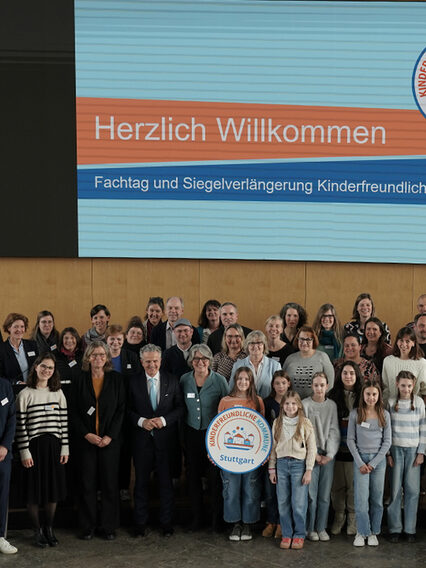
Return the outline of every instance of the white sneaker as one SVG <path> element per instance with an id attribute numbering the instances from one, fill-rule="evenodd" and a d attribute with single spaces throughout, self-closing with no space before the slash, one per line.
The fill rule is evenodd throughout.
<path id="1" fill-rule="evenodd" d="M 18 549 L 12 545 L 3 537 L 1 537 L 0 540 L 0 552 L 4 554 L 14 554 L 18 552 Z"/>
<path id="2" fill-rule="evenodd" d="M 241 536 L 242 528 L 240 523 L 236 523 L 232 529 L 232 530 L 228 538 L 229 538 L 230 541 L 239 541 L 241 540 Z"/>
<path id="3" fill-rule="evenodd" d="M 357 533 L 353 542 L 353 545 L 357 547 L 361 547 L 365 546 L 365 538 L 361 535 Z"/>
<path id="4" fill-rule="evenodd" d="M 241 541 L 248 541 L 253 539 L 252 534 L 250 526 L 246 524 L 243 524 L 243 527 L 241 533 Z"/>
<path id="5" fill-rule="evenodd" d="M 319 541 L 319 536 L 317 532 L 315 531 L 311 531 L 313 532 L 309 532 L 307 535 L 308 540 L 313 541 Z"/>
<path id="6" fill-rule="evenodd" d="M 321 530 L 323 531 L 319 531 L 318 534 L 319 540 L 323 542 L 331 540 L 330 539 L 330 537 L 326 530 Z"/>
<path id="7" fill-rule="evenodd" d="M 373 534 L 369 536 L 368 535 L 367 544 L 370 546 L 378 546 L 379 544 L 377 537 L 375 534 Z"/>

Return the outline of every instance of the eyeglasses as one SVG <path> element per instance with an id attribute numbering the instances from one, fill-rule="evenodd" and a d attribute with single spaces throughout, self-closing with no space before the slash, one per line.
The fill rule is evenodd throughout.
<path id="1" fill-rule="evenodd" d="M 104 353 L 92 353 L 90 356 L 90 358 L 94 358 L 92 359 L 99 358 L 106 358 L 106 354 Z"/>
<path id="2" fill-rule="evenodd" d="M 49 366 L 43 363 L 40 363 L 40 367 L 44 370 L 47 370 L 52 371 L 56 368 L 53 366 Z"/>
<path id="3" fill-rule="evenodd" d="M 299 336 L 298 341 L 302 343 L 306 342 L 304 343 L 309 343 L 313 342 L 313 338 L 309 337 L 309 338 L 304 337 L 300 337 Z"/>
<path id="4" fill-rule="evenodd" d="M 248 344 L 249 348 L 251 346 L 254 346 L 259 347 L 264 345 L 263 342 L 252 342 Z"/>
<path id="5" fill-rule="evenodd" d="M 209 358 L 205 357 L 194 357 L 192 362 L 199 363 L 201 362 L 204 363 L 209 361 Z"/>
<path id="6" fill-rule="evenodd" d="M 334 319 L 334 315 L 332 314 L 326 314 L 322 315 L 321 319 Z"/>

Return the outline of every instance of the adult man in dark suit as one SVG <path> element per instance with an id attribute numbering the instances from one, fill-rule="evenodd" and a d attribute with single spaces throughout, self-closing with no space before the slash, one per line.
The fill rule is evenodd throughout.
<path id="1" fill-rule="evenodd" d="M 184 374 L 192 370 L 187 363 L 187 361 L 192 344 L 193 329 L 188 319 L 181 318 L 175 323 L 173 331 L 176 337 L 177 343 L 163 353 L 161 368 L 166 371 L 174 375 L 179 379 Z"/>
<path id="2" fill-rule="evenodd" d="M 173 332 L 174 324 L 182 317 L 184 309 L 184 303 L 182 298 L 178 297 L 171 297 L 167 299 L 165 311 L 167 317 L 166 321 L 160 323 L 152 329 L 151 340 L 152 343 L 159 346 L 163 352 L 176 344 L 176 338 Z M 199 335 L 197 330 L 193 327 L 193 343 L 199 343 Z"/>
<path id="3" fill-rule="evenodd" d="M 15 433 L 16 420 L 14 398 L 12 388 L 9 382 L 4 379 L 0 379 L 0 552 L 6 554 L 13 554 L 17 552 L 17 548 L 11 545 L 6 539 L 7 511 L 8 511 L 9 491 L 12 457 L 12 445 Z"/>
<path id="4" fill-rule="evenodd" d="M 172 524 L 173 506 L 173 491 L 171 467 L 172 446 L 176 438 L 178 421 L 184 414 L 184 402 L 177 378 L 165 371 L 160 371 L 161 361 L 161 350 L 157 345 L 149 344 L 141 349 L 142 372 L 131 377 L 129 383 L 129 411 L 132 428 L 132 446 L 135 471 L 134 511 L 135 525 L 135 536 L 144 536 L 148 517 L 150 473 L 155 469 L 159 485 L 160 505 L 160 522 L 164 536 L 171 536 L 173 532 Z"/>
<path id="5" fill-rule="evenodd" d="M 220 312 L 221 326 L 210 335 L 208 339 L 207 344 L 210 348 L 213 354 L 214 355 L 222 350 L 222 341 L 223 335 L 228 326 L 235 323 L 238 323 L 238 310 L 236 305 L 231 302 L 224 302 L 220 308 Z M 242 327 L 245 337 L 253 330 L 244 326 Z M 194 339 L 192 343 L 197 343 Z"/>

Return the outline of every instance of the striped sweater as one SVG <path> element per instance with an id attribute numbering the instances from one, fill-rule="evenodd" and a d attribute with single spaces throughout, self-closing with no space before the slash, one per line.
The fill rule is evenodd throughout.
<path id="1" fill-rule="evenodd" d="M 62 390 L 51 392 L 48 387 L 34 389 L 26 386 L 18 395 L 16 399 L 17 420 L 16 435 L 15 439 L 20 453 L 21 461 L 32 458 L 29 448 L 29 444 L 32 439 L 45 434 L 50 434 L 57 437 L 61 440 L 61 455 L 69 455 L 68 436 L 68 430 L 67 407 L 66 400 Z"/>
<path id="2" fill-rule="evenodd" d="M 389 399 L 389 410 L 391 418 L 392 434 L 392 445 L 402 447 L 417 447 L 417 453 L 425 454 L 426 450 L 426 429 L 425 406 L 424 401 L 418 396 L 414 396 L 414 410 L 411 410 L 411 400 L 399 400 L 398 411 L 397 413 L 394 408 L 396 399 Z"/>

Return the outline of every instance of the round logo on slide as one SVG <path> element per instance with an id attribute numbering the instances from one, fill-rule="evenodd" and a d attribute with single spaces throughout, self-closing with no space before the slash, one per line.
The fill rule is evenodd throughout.
<path id="1" fill-rule="evenodd" d="M 270 427 L 265 418 L 258 412 L 249 408 L 236 406 L 222 412 L 212 420 L 207 430 L 205 441 L 209 457 L 219 468 L 232 473 L 246 473 L 259 467 L 268 459 L 272 446 L 272 435 Z"/>
<path id="2" fill-rule="evenodd" d="M 417 105 L 422 114 L 426 119 L 426 47 L 419 57 L 414 68 L 412 82 L 413 94 Z"/>

